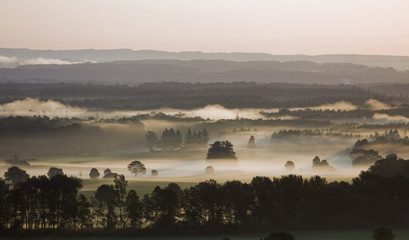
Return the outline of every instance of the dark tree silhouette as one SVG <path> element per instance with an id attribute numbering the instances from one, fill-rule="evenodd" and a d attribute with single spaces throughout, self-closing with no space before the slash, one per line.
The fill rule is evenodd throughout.
<path id="1" fill-rule="evenodd" d="M 129 172 L 133 173 L 136 177 L 138 174 L 143 174 L 143 176 L 146 172 L 146 168 L 143 163 L 142 163 L 139 161 L 135 161 L 131 162 L 128 166 L 128 168 Z"/>
<path id="2" fill-rule="evenodd" d="M 404 176 L 409 177 L 409 160 L 405 160 L 392 153 L 393 154 L 389 154 L 384 158 L 380 160 L 376 161 L 374 165 L 370 166 L 369 171 L 370 172 L 374 174 L 377 174 L 390 177 L 399 174 Z"/>
<path id="3" fill-rule="evenodd" d="M 158 176 L 158 171 L 156 170 L 152 170 L 151 173 L 151 175 L 155 177 Z"/>
<path id="4" fill-rule="evenodd" d="M 155 148 L 160 146 L 160 142 L 158 137 L 156 133 L 151 131 L 147 131 L 145 135 L 147 143 L 147 147 L 152 151 L 154 147 Z"/>
<path id="5" fill-rule="evenodd" d="M 116 173 L 114 173 L 108 168 L 104 170 L 104 177 L 102 178 L 107 179 L 113 179 L 117 177 L 119 175 Z"/>
<path id="6" fill-rule="evenodd" d="M 285 166 L 286 170 L 290 171 L 294 170 L 295 166 L 294 162 L 292 161 L 287 161 L 285 164 Z"/>
<path id="7" fill-rule="evenodd" d="M 335 171 L 335 168 L 329 165 L 330 164 L 326 161 L 328 160 L 322 160 L 322 162 L 318 156 L 315 156 L 312 162 L 312 168 L 313 170 L 322 171 Z"/>
<path id="8" fill-rule="evenodd" d="M 217 141 L 210 145 L 210 146 L 208 150 L 207 157 L 207 159 L 237 159 L 234 151 L 233 150 L 233 145 L 228 141 Z"/>
<path id="9" fill-rule="evenodd" d="M 376 240 L 392 240 L 396 237 L 395 236 L 393 233 L 392 229 L 391 229 L 387 227 L 378 227 L 378 228 L 374 230 L 373 235 L 373 239 Z"/>
<path id="10" fill-rule="evenodd" d="M 243 184 L 239 181 L 227 181 L 223 186 L 223 191 L 225 194 L 226 199 L 229 199 L 226 203 L 226 211 L 228 212 L 227 216 L 232 216 L 232 219 L 235 225 L 238 226 L 240 221 L 242 223 L 247 223 L 247 214 L 250 209 L 253 199 L 253 195 L 250 190 L 250 186 L 246 184 Z"/>
<path id="11" fill-rule="evenodd" d="M 256 147 L 255 143 L 255 139 L 254 136 L 251 136 L 249 139 L 247 146 L 249 148 L 255 148 Z"/>
<path id="12" fill-rule="evenodd" d="M 89 177 L 92 179 L 97 179 L 100 175 L 99 171 L 95 168 L 93 168 L 90 170 Z"/>
<path id="13" fill-rule="evenodd" d="M 18 183 L 26 181 L 29 177 L 29 175 L 23 170 L 15 166 L 11 167 L 4 173 L 4 175 L 6 180 L 11 182 L 11 183 L 13 186 Z"/>
<path id="14" fill-rule="evenodd" d="M 358 156 L 353 159 L 352 165 L 355 167 L 367 167 L 374 164 L 377 161 L 383 158 L 382 157 L 382 156 L 378 154 L 378 152 L 373 150 L 369 150 L 359 149 L 359 154 L 355 150 L 355 154 L 351 152 L 352 155 L 358 155 Z"/>
<path id="15" fill-rule="evenodd" d="M 125 204 L 126 188 L 128 184 L 128 181 L 125 180 L 125 176 L 123 175 L 118 175 L 114 180 L 114 189 L 117 191 L 118 195 L 117 204 L 119 208 L 119 221 L 121 228 L 125 228 L 125 223 L 123 213 L 124 206 Z"/>
<path id="16" fill-rule="evenodd" d="M 48 172 L 47 174 L 49 178 L 53 177 L 57 175 L 64 175 L 63 170 L 61 168 L 51 167 Z"/>
<path id="17" fill-rule="evenodd" d="M 106 224 L 104 224 L 107 229 L 111 229 L 115 227 L 116 223 L 116 218 L 114 208 L 117 203 L 118 197 L 118 192 L 115 190 L 113 185 L 110 185 L 104 184 L 99 187 L 95 193 L 95 197 L 99 202 L 103 204 L 104 208 L 106 208 Z"/>
<path id="18" fill-rule="evenodd" d="M 126 197 L 125 206 L 125 212 L 130 223 L 130 227 L 133 228 L 138 228 L 141 226 L 142 222 L 143 210 L 143 206 L 139 199 L 139 197 L 136 192 L 132 188 L 128 193 Z"/>
<path id="19" fill-rule="evenodd" d="M 191 129 L 189 128 L 185 136 L 185 140 L 184 144 L 187 145 L 192 144 L 193 142 L 192 136 Z"/>

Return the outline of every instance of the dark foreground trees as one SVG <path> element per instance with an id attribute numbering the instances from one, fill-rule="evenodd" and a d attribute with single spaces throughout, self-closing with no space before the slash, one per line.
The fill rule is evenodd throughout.
<path id="1" fill-rule="evenodd" d="M 31 177 L 25 181 L 11 185 L 12 181 L 0 179 L 0 231 L 42 230 L 53 229 L 75 231 L 79 230 L 100 229 L 110 230 L 117 229 L 137 229 L 141 227 L 165 231 L 197 231 L 220 230 L 227 228 L 244 229 L 261 227 L 272 228 L 299 226 L 321 227 L 340 227 L 370 225 L 395 225 L 409 223 L 409 178 L 401 175 L 383 176 L 366 171 L 362 173 L 350 183 L 346 182 L 328 182 L 323 178 L 316 176 L 307 179 L 297 175 L 289 175 L 278 178 L 254 177 L 251 182 L 229 181 L 221 184 L 213 180 L 202 182 L 183 190 L 177 184 L 172 183 L 165 187 L 156 187 L 151 193 L 140 198 L 135 190 L 128 189 L 125 177 L 121 175 L 117 176 L 112 184 L 101 185 L 90 199 L 79 193 L 82 183 L 80 179 L 59 174 L 50 178 L 46 176 Z M 393 236 L 385 231 L 378 230 L 377 236 Z"/>

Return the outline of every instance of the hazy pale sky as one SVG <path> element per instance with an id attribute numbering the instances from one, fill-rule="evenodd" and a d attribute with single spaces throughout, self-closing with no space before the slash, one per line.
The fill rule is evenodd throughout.
<path id="1" fill-rule="evenodd" d="M 171 51 L 239 52 L 266 52 L 274 54 L 314 54 L 337 53 L 409 55 L 409 0 L 65 0 L 0 0 L 0 47 L 44 49 L 82 49 L 86 48 L 107 49 L 121 48 L 166 50 Z"/>

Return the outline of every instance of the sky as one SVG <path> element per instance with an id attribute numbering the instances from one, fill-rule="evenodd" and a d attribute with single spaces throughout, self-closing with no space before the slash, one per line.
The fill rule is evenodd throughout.
<path id="1" fill-rule="evenodd" d="M 144 49 L 172 51 L 238 52 L 264 52 L 274 54 L 369 54 L 392 55 L 409 55 L 409 0 L 403 0 L 66 0 L 0 0 L 0 47 L 9 48 L 54 49 L 109 49 L 128 48 L 137 50 Z"/>

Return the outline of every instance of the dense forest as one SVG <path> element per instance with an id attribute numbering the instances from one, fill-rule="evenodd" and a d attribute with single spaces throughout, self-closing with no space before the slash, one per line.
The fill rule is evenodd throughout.
<path id="1" fill-rule="evenodd" d="M 123 175 L 116 176 L 112 184 L 102 184 L 90 199 L 79 193 L 82 186 L 82 180 L 74 177 L 69 177 L 58 171 L 53 174 L 49 171 L 48 176 L 29 177 L 25 171 L 15 167 L 9 168 L 0 181 L 0 231 L 6 234 L 27 231 L 54 230 L 65 231 L 74 231 L 123 230 L 156 229 L 162 232 L 221 231 L 228 229 L 250 229 L 280 227 L 349 226 L 371 226 L 380 224 L 397 225 L 406 225 L 409 221 L 409 176 L 401 170 L 409 167 L 409 161 L 401 159 L 391 153 L 350 182 L 329 182 L 318 175 L 307 179 L 297 175 L 287 175 L 279 178 L 255 177 L 248 183 L 233 180 L 220 184 L 213 180 L 205 181 L 183 190 L 176 183 L 171 183 L 166 187 L 156 187 L 150 195 L 140 196 L 134 190 L 126 188 L 128 183 Z"/>
<path id="2" fill-rule="evenodd" d="M 191 60 L 187 61 L 171 60 L 141 60 L 137 61 L 126 61 L 95 63 L 82 63 L 63 65 L 26 65 L 13 68 L 0 68 L 0 81 L 5 82 L 15 81 L 20 82 L 66 82 L 77 83 L 88 82 L 93 83 L 112 84 L 116 83 L 133 85 L 142 83 L 167 81 L 178 82 L 232 82 L 251 81 L 263 83 L 276 82 L 311 84 L 370 83 L 388 82 L 393 83 L 407 83 L 409 76 L 408 71 L 398 71 L 391 67 L 370 67 L 348 63 L 326 63 L 318 64 L 314 62 L 304 61 L 283 62 L 269 61 L 238 62 L 215 60 Z"/>
<path id="3" fill-rule="evenodd" d="M 140 84 L 136 86 L 118 85 L 80 84 L 54 83 L 50 84 L 4 83 L 0 84 L 0 103 L 6 103 L 27 98 L 50 99 L 75 106 L 96 109 L 105 109 L 110 110 L 114 109 L 131 110 L 156 109 L 163 107 L 186 109 L 201 107 L 211 104 L 219 104 L 227 108 L 275 108 L 308 107 L 340 101 L 346 101 L 356 104 L 362 104 L 371 97 L 387 103 L 397 101 L 403 103 L 408 101 L 407 97 L 399 96 L 392 97 L 379 93 L 373 93 L 368 90 L 356 86 L 342 85 L 312 85 L 277 83 L 236 82 L 232 83 L 185 83 L 167 82 L 165 83 L 150 83 Z"/>

